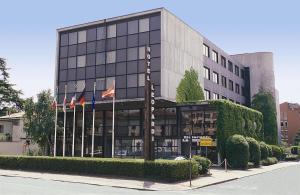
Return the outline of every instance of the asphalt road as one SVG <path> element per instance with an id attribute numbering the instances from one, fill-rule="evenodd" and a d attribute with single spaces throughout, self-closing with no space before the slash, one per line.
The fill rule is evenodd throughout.
<path id="1" fill-rule="evenodd" d="M 96 194 L 108 194 L 113 195 L 117 194 L 128 195 L 151 194 L 190 194 L 213 195 L 300 195 L 300 165 L 296 165 L 291 167 L 275 170 L 270 172 L 252 176 L 233 181 L 198 189 L 194 190 L 174 192 L 176 191 L 163 191 L 159 192 L 155 191 L 144 191 L 127 189 L 83 184 L 36 179 L 13 177 L 8 177 L 0 176 L 0 194 L 3 195 L 9 194 L 10 195 L 54 195 L 70 195 L 85 194 L 89 195 Z"/>

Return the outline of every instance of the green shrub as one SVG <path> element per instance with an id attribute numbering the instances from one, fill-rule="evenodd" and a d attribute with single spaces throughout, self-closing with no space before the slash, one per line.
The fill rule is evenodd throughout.
<path id="1" fill-rule="evenodd" d="M 286 156 L 286 148 L 282 146 L 280 148 L 282 156 L 281 155 L 281 160 L 285 160 Z"/>
<path id="2" fill-rule="evenodd" d="M 268 158 L 269 154 L 269 152 L 266 144 L 264 143 L 266 142 L 260 142 L 261 157 L 261 159 L 265 159 Z"/>
<path id="3" fill-rule="evenodd" d="M 267 144 L 268 153 L 268 157 L 273 157 L 273 153 L 272 148 L 271 146 Z"/>
<path id="4" fill-rule="evenodd" d="M 123 159 L 101 158 L 88 158 L 54 157 L 40 157 L 18 156 L 0 156 L 0 168 L 5 169 L 15 169 L 35 171 L 50 172 L 68 173 L 72 174 L 89 175 L 101 176 L 105 175 L 114 176 L 124 176 L 138 178 L 148 178 L 171 182 L 176 181 L 189 179 L 189 169 L 190 165 L 188 160 L 182 160 L 178 161 L 172 160 L 165 160 L 145 161 L 141 159 Z M 195 177 L 198 175 L 198 163 L 192 160 L 192 176 Z"/>
<path id="5" fill-rule="evenodd" d="M 298 160 L 299 156 L 298 158 L 298 155 L 290 154 L 291 155 L 287 155 L 285 159 L 285 161 L 294 161 Z"/>
<path id="6" fill-rule="evenodd" d="M 196 155 L 195 154 L 192 158 L 196 161 L 197 161 L 199 165 L 198 166 L 198 173 L 200 174 L 204 174 L 208 173 L 209 170 L 212 164 L 210 160 L 207 158 Z"/>
<path id="7" fill-rule="evenodd" d="M 271 149 L 272 147 L 272 153 L 273 151 L 272 155 L 273 153 L 272 157 L 276 157 L 278 160 L 282 160 L 283 154 L 283 153 L 279 146 L 274 145 L 270 145 Z"/>
<path id="8" fill-rule="evenodd" d="M 298 155 L 300 150 L 300 146 L 292 146 L 291 149 L 291 154 Z"/>
<path id="9" fill-rule="evenodd" d="M 226 157 L 228 161 L 230 167 L 235 168 L 237 168 L 246 169 L 248 164 L 249 158 L 249 146 L 246 140 L 242 135 L 237 135 L 237 134 L 228 138 L 226 142 Z"/>
<path id="10" fill-rule="evenodd" d="M 261 163 L 263 166 L 267 166 L 272 165 L 278 163 L 278 161 L 276 157 L 269 157 L 267 158 L 262 160 Z"/>
<path id="11" fill-rule="evenodd" d="M 253 138 L 249 137 L 246 137 L 247 143 L 248 141 L 249 149 L 250 158 L 249 156 L 249 162 L 251 162 L 255 165 L 253 166 L 259 166 L 260 164 L 261 156 L 261 152 L 259 143 Z"/>

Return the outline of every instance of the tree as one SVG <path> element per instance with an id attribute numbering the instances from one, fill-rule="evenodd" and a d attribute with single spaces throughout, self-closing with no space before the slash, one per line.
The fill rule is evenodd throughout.
<path id="1" fill-rule="evenodd" d="M 300 128 L 297 132 L 297 133 L 294 139 L 294 145 L 299 145 L 300 141 Z"/>
<path id="2" fill-rule="evenodd" d="M 24 122 L 24 129 L 28 136 L 36 143 L 42 148 L 45 155 L 50 155 L 50 151 L 52 151 L 53 139 L 54 135 L 54 131 L 55 123 L 54 125 L 55 110 L 51 109 L 51 104 L 53 100 L 50 90 L 45 90 L 37 95 L 37 102 L 34 102 L 32 97 L 25 100 L 24 109 L 25 113 Z"/>
<path id="3" fill-rule="evenodd" d="M 190 70 L 186 70 L 183 78 L 180 82 L 176 90 L 177 92 L 176 97 L 176 101 L 179 102 L 187 102 L 192 101 L 203 100 L 204 98 L 203 90 L 202 89 L 198 80 L 198 74 L 191 66 Z"/>
<path id="4" fill-rule="evenodd" d="M 0 59 L 0 116 L 5 115 L 7 111 L 16 112 L 22 108 L 23 100 L 19 97 L 22 93 L 21 91 L 14 89 L 14 84 L 9 83 L 9 75 L 8 70 L 9 70 L 6 65 L 5 59 L 1 58 Z"/>
<path id="5" fill-rule="evenodd" d="M 276 107 L 274 98 L 272 94 L 268 92 L 261 90 L 257 93 L 257 94 L 253 96 L 252 104 L 252 108 L 257 110 L 261 112 L 263 114 L 264 132 L 264 141 L 269 144 L 278 144 L 278 140 L 277 119 Z"/>

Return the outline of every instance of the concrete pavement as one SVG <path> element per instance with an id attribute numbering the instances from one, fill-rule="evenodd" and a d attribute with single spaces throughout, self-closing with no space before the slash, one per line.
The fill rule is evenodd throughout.
<path id="1" fill-rule="evenodd" d="M 215 184 L 233 180 L 270 171 L 287 167 L 294 165 L 299 164 L 299 162 L 284 162 L 269 166 L 264 166 L 259 168 L 255 168 L 247 170 L 230 170 L 226 172 L 222 169 L 211 169 L 211 175 L 205 176 L 200 177 L 192 181 L 192 187 L 189 187 L 189 181 L 174 183 L 162 183 L 150 181 L 135 180 L 131 179 L 117 178 L 95 177 L 88 176 L 70 175 L 65 174 L 43 173 L 22 171 L 10 170 L 6 170 L 0 169 L 0 175 L 3 176 L 15 177 L 30 178 L 55 181 L 60 181 L 74 183 L 78 183 L 94 185 L 116 187 L 142 190 L 177 191 L 181 191 L 199 188 Z"/>

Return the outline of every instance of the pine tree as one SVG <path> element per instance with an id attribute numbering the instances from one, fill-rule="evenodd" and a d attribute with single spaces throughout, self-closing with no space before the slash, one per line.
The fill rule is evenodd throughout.
<path id="1" fill-rule="evenodd" d="M 9 75 L 8 70 L 9 70 L 6 65 L 5 59 L 1 58 L 0 59 L 0 116 L 6 114 L 6 111 L 13 110 L 15 111 L 21 109 L 22 107 L 23 100 L 19 97 L 22 93 L 21 91 L 14 89 L 14 87 L 15 85 L 10 83 L 9 80 Z"/>
<path id="2" fill-rule="evenodd" d="M 190 71 L 186 70 L 183 78 L 180 82 L 176 90 L 177 90 L 176 99 L 177 102 L 187 102 L 192 101 L 203 100 L 204 98 L 203 90 L 202 89 L 198 80 L 198 73 L 191 67 Z"/>

